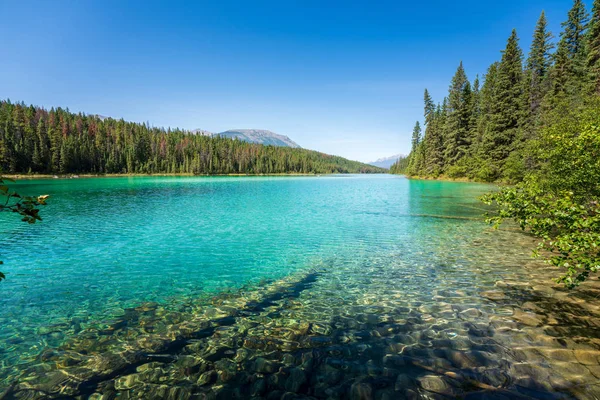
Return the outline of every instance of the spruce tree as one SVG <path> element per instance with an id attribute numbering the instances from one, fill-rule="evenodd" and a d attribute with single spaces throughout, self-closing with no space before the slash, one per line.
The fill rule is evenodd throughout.
<path id="1" fill-rule="evenodd" d="M 470 84 L 461 62 L 451 82 L 448 99 L 446 113 L 447 113 L 444 130 L 445 130 L 445 142 L 444 157 L 446 166 L 454 165 L 459 160 L 467 154 L 471 141 L 471 130 L 472 94 Z"/>
<path id="2" fill-rule="evenodd" d="M 447 104 L 447 99 L 445 98 L 442 104 L 438 104 L 436 110 L 432 115 L 429 123 L 426 129 L 426 137 L 428 140 L 426 143 L 427 152 L 426 156 L 425 171 L 426 175 L 438 177 L 443 172 L 444 166 L 444 133 L 445 119 Z"/>
<path id="3" fill-rule="evenodd" d="M 425 89 L 424 96 L 424 109 L 425 125 L 429 124 L 433 118 L 435 113 L 435 105 L 427 89 Z"/>
<path id="4" fill-rule="evenodd" d="M 412 137 L 412 151 L 416 151 L 417 148 L 421 141 L 421 127 L 419 121 L 417 121 L 414 127 Z"/>
<path id="5" fill-rule="evenodd" d="M 551 53 L 554 46 L 551 40 L 553 36 L 547 29 L 547 22 L 544 11 L 542 11 L 536 26 L 530 51 L 526 66 L 528 75 L 527 78 L 529 97 L 529 105 L 530 111 L 533 115 L 537 114 L 540 104 L 547 90 L 547 77 L 552 64 Z"/>
<path id="6" fill-rule="evenodd" d="M 592 15 L 589 23 L 587 35 L 587 49 L 588 53 L 587 58 L 587 64 L 590 92 L 600 95 L 600 0 L 594 0 L 592 11 Z"/>
<path id="7" fill-rule="evenodd" d="M 568 14 L 568 19 L 562 24 L 563 30 L 561 33 L 557 51 L 555 58 L 555 73 L 553 78 L 554 88 L 554 94 L 560 96 L 566 95 L 574 99 L 578 98 L 584 85 L 586 72 L 585 66 L 587 61 L 586 31 L 589 17 L 581 0 L 574 0 L 573 6 Z"/>
<path id="8" fill-rule="evenodd" d="M 502 58 L 495 71 L 493 91 L 488 99 L 489 119 L 486 124 L 485 131 L 482 136 L 482 150 L 490 161 L 491 174 L 490 179 L 496 179 L 499 175 L 505 160 L 517 145 L 520 134 L 519 129 L 523 122 L 523 83 L 522 52 L 518 44 L 518 38 L 516 30 L 513 31 L 502 54 Z"/>
<path id="9" fill-rule="evenodd" d="M 419 153 L 418 163 L 414 162 L 411 167 L 413 170 L 412 175 L 421 175 L 436 176 L 441 173 L 443 165 L 443 142 L 442 131 L 440 122 L 441 108 L 439 105 L 436 107 L 427 89 L 424 91 L 424 105 L 425 127 L 425 133 L 419 147 L 418 145 Z"/>
<path id="10" fill-rule="evenodd" d="M 569 12 L 567 21 L 561 24 L 564 30 L 561 34 L 561 42 L 566 47 L 571 58 L 573 58 L 582 53 L 585 49 L 585 45 L 584 40 L 588 22 L 589 16 L 586 11 L 584 3 L 580 0 L 574 0 L 573 6 Z"/>

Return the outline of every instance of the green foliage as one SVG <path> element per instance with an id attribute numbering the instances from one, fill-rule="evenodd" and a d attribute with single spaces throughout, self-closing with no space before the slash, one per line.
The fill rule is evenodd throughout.
<path id="1" fill-rule="evenodd" d="M 578 285 L 600 269 L 600 205 L 597 201 L 582 204 L 574 197 L 572 192 L 564 191 L 553 193 L 548 193 L 530 182 L 505 189 L 497 193 L 487 195 L 483 200 L 488 204 L 498 205 L 499 213 L 487 220 L 498 226 L 504 219 L 513 219 L 525 230 L 542 239 L 538 249 L 552 253 L 548 260 L 551 264 L 566 269 L 565 273 L 556 281 L 564 283 L 567 287 L 572 288 Z"/>
<path id="2" fill-rule="evenodd" d="M 449 91 L 446 122 L 444 127 L 446 132 L 445 137 L 444 159 L 447 164 L 454 164 L 467 155 L 471 143 L 472 125 L 473 121 L 471 117 L 473 113 L 473 97 L 471 87 L 461 62 L 452 80 Z"/>
<path id="3" fill-rule="evenodd" d="M 586 43 L 586 33 L 589 17 L 581 0 L 574 0 L 573 7 L 569 10 L 567 21 L 562 23 L 563 30 L 561 34 L 555 59 L 554 74 L 554 96 L 565 96 L 573 98 L 579 97 L 585 85 L 587 52 L 588 50 Z"/>
<path id="4" fill-rule="evenodd" d="M 539 132 L 547 123 L 548 116 L 561 107 L 580 108 L 591 93 L 600 94 L 600 0 L 595 0 L 590 19 L 581 0 L 575 0 L 563 26 L 557 50 L 553 55 L 553 35 L 549 32 L 545 12 L 541 13 L 536 25 L 529 54 L 524 64 L 517 33 L 513 30 L 501 55 L 501 60 L 489 66 L 482 85 L 477 77 L 471 84 L 461 62 L 451 82 L 447 98 L 436 106 L 428 91 L 424 94 L 424 134 L 416 146 L 414 140 L 409 165 L 404 171 L 408 176 L 466 178 L 488 182 L 501 181 L 515 184 L 541 165 L 530 156 L 539 138 Z"/>
<path id="5" fill-rule="evenodd" d="M 136 173 L 209 174 L 347 173 L 382 173 L 383 169 L 310 150 L 258 145 L 237 140 L 199 135 L 184 131 L 151 127 L 146 125 L 82 114 L 75 114 L 61 108 L 48 110 L 0 100 L 0 170 L 12 173 L 85 173 L 106 174 Z"/>
<path id="6" fill-rule="evenodd" d="M 571 288 L 578 285 L 600 269 L 600 99 L 593 99 L 590 104 L 581 110 L 573 110 L 569 108 L 561 108 L 549 117 L 549 125 L 542 132 L 536 157 L 542 166 L 540 170 L 529 174 L 522 183 L 485 196 L 484 201 L 489 204 L 496 204 L 498 212 L 488 220 L 498 226 L 504 219 L 513 219 L 525 230 L 542 239 L 538 249 L 551 253 L 547 260 L 554 265 L 565 269 L 565 274 L 557 280 Z"/>
<path id="7" fill-rule="evenodd" d="M 554 47 L 552 40 L 553 36 L 547 29 L 547 20 L 544 12 L 542 12 L 536 26 L 530 51 L 526 66 L 527 90 L 529 97 L 529 109 L 532 119 L 536 118 L 541 103 L 549 88 L 548 74 L 552 65 L 552 56 L 551 52 Z"/>
<path id="8" fill-rule="evenodd" d="M 509 37 L 500 61 L 489 66 L 482 87 L 477 78 L 471 86 L 461 63 L 451 82 L 448 98 L 436 107 L 429 93 L 425 90 L 425 133 L 406 160 L 398 164 L 391 172 L 405 173 L 409 176 L 463 178 L 487 182 L 500 181 L 517 185 L 486 196 L 485 201 L 498 207 L 498 212 L 489 221 L 497 224 L 506 219 L 514 219 L 524 229 L 541 238 L 540 249 L 550 255 L 548 261 L 566 270 L 560 281 L 571 287 L 576 286 L 600 268 L 600 99 L 600 0 L 594 0 L 590 19 L 582 0 L 574 0 L 562 30 L 556 52 L 551 54 L 554 47 L 545 14 L 541 14 L 536 26 L 529 54 L 524 65 L 516 31 Z"/>
<path id="9" fill-rule="evenodd" d="M 45 205 L 49 195 L 43 195 L 35 197 L 31 196 L 22 196 L 16 192 L 10 190 L 6 183 L 15 182 L 11 179 L 0 176 L 0 212 L 11 212 L 19 214 L 22 221 L 32 224 L 43 219 L 39 215 L 39 206 Z M 0 281 L 5 280 L 5 275 L 0 271 Z M 0 265 L 2 265 L 3 261 L 0 261 Z"/>
<path id="10" fill-rule="evenodd" d="M 600 95 L 600 0 L 594 0 L 592 11 L 592 15 L 588 26 L 587 39 L 587 49 L 588 51 L 587 64 L 589 83 L 589 92 Z"/>
<path id="11" fill-rule="evenodd" d="M 419 121 L 417 121 L 413 130 L 412 141 L 412 149 L 416 149 L 419 144 L 421 140 L 421 129 Z"/>
<path id="12" fill-rule="evenodd" d="M 400 157 L 390 168 L 390 172 L 394 174 L 403 174 L 407 171 L 410 161 L 411 160 L 407 157 Z"/>

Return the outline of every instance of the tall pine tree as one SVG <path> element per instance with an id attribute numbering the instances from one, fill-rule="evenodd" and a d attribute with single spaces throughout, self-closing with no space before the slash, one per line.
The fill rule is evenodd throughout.
<path id="1" fill-rule="evenodd" d="M 600 94 L 600 0 L 594 0 L 592 11 L 592 15 L 589 23 L 587 35 L 587 49 L 588 53 L 587 58 L 587 63 L 590 92 Z"/>
<path id="2" fill-rule="evenodd" d="M 412 135 L 412 150 L 415 151 L 420 143 L 421 141 L 421 127 L 419 121 L 417 121 L 414 127 Z"/>
<path id="3" fill-rule="evenodd" d="M 502 58 L 497 68 L 493 90 L 489 99 L 489 120 L 482 138 L 482 148 L 489 163 L 493 177 L 498 178 L 505 160 L 516 147 L 520 133 L 519 129 L 523 121 L 523 82 L 522 51 L 519 46 L 517 33 L 514 29 L 502 54 Z"/>
<path id="4" fill-rule="evenodd" d="M 547 22 L 545 12 L 542 11 L 536 26 L 528 59 L 526 65 L 528 85 L 529 103 L 530 112 L 535 117 L 538 113 L 539 108 L 542 100 L 547 91 L 548 75 L 552 62 L 552 57 L 551 52 L 554 46 L 552 42 L 553 35 L 547 29 Z"/>
<path id="5" fill-rule="evenodd" d="M 576 99 L 580 94 L 584 86 L 586 76 L 587 48 L 585 41 L 586 37 L 586 31 L 589 17 L 586 11 L 585 6 L 581 0 L 574 0 L 573 6 L 568 13 L 568 19 L 562 24 L 563 30 L 561 34 L 555 58 L 554 74 L 553 78 L 554 88 L 554 94 L 557 96 L 568 96 Z"/>
<path id="6" fill-rule="evenodd" d="M 470 83 L 466 75 L 462 62 L 461 62 L 451 82 L 448 98 L 447 109 L 447 115 L 444 129 L 445 133 L 445 146 L 444 157 L 446 166 L 454 165 L 463 157 L 467 154 L 471 141 L 471 124 L 472 102 L 472 93 Z"/>

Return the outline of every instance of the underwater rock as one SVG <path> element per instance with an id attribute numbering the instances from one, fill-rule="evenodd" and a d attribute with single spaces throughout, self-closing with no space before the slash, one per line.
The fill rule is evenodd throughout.
<path id="1" fill-rule="evenodd" d="M 410 388 L 414 386 L 412 380 L 408 375 L 404 374 L 399 374 L 395 382 L 394 389 L 397 391 L 403 391 Z"/>
<path id="2" fill-rule="evenodd" d="M 428 375 L 421 377 L 417 378 L 417 381 L 421 387 L 426 391 L 446 395 L 455 397 L 456 393 L 455 390 L 441 377 L 436 375 Z"/>
<path id="3" fill-rule="evenodd" d="M 309 352 L 304 352 L 301 357 L 301 367 L 306 371 L 311 371 L 313 366 L 315 356 L 314 355 L 313 351 L 307 351 Z"/>
<path id="4" fill-rule="evenodd" d="M 365 382 L 356 382 L 351 386 L 350 393 L 350 398 L 353 400 L 373 400 L 373 391 L 371 385 Z"/>
<path id="5" fill-rule="evenodd" d="M 269 387 L 284 390 L 286 386 L 286 384 L 288 377 L 289 376 L 287 372 L 283 370 L 281 370 L 274 374 L 271 374 L 268 378 L 268 383 Z"/>
<path id="6" fill-rule="evenodd" d="M 244 361 L 249 358 L 250 354 L 251 354 L 249 350 L 244 348 L 238 348 L 236 351 L 235 355 L 234 360 L 239 363 Z"/>
<path id="7" fill-rule="evenodd" d="M 483 315 L 481 311 L 475 308 L 470 308 L 463 311 L 459 312 L 459 316 L 463 319 L 469 319 L 481 317 Z"/>
<path id="8" fill-rule="evenodd" d="M 251 395 L 254 396 L 262 396 L 265 392 L 267 387 L 265 379 L 260 378 L 255 381 L 252 385 L 251 390 Z"/>
<path id="9" fill-rule="evenodd" d="M 254 371 L 255 371 L 259 373 L 273 373 L 276 371 L 277 367 L 274 363 L 261 357 L 259 357 L 255 359 L 254 364 Z"/>
<path id="10" fill-rule="evenodd" d="M 213 370 L 212 370 L 202 373 L 198 379 L 197 383 L 199 386 L 203 386 L 208 385 L 214 383 L 217 379 L 217 372 Z"/>
<path id="11" fill-rule="evenodd" d="M 132 375 L 127 375 L 119 378 L 115 380 L 115 389 L 120 391 L 132 389 L 144 385 L 140 374 L 130 374 Z"/>
<path id="12" fill-rule="evenodd" d="M 268 400 L 280 400 L 284 393 L 283 391 L 277 390 L 272 390 L 274 391 L 269 391 L 266 398 Z"/>
<path id="13" fill-rule="evenodd" d="M 299 392 L 301 387 L 307 382 L 306 375 L 302 369 L 298 368 L 291 368 L 289 378 L 287 379 L 285 387 L 288 392 L 293 392 L 295 393 Z"/>
<path id="14" fill-rule="evenodd" d="M 282 363 L 286 366 L 288 367 L 293 366 L 296 364 L 296 358 L 291 354 L 287 353 L 283 356 L 282 361 Z"/>
<path id="15" fill-rule="evenodd" d="M 218 380 L 223 383 L 231 380 L 235 377 L 237 370 L 237 363 L 229 359 L 225 358 L 215 362 L 214 367 L 218 374 Z"/>
<path id="16" fill-rule="evenodd" d="M 507 299 L 508 298 L 504 292 L 495 290 L 491 290 L 489 291 L 485 291 L 480 293 L 481 296 L 490 300 L 496 301 L 501 300 Z"/>

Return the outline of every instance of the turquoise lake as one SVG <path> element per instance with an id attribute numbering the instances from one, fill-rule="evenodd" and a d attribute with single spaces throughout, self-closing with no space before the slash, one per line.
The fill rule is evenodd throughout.
<path id="1" fill-rule="evenodd" d="M 0 256 L 7 279 L 0 284 L 0 398 L 36 398 L 70 396 L 74 398 L 207 398 L 308 396 L 318 398 L 443 398 L 487 396 L 535 398 L 591 398 L 600 395 L 600 287 L 593 282 L 572 293 L 552 282 L 559 272 L 530 257 L 536 241 L 510 225 L 496 231 L 482 220 L 486 210 L 477 197 L 495 188 L 491 185 L 411 180 L 389 174 L 299 177 L 142 177 L 21 180 L 14 187 L 21 193 L 51 195 L 41 223 L 26 225 L 10 214 L 0 215 Z"/>

